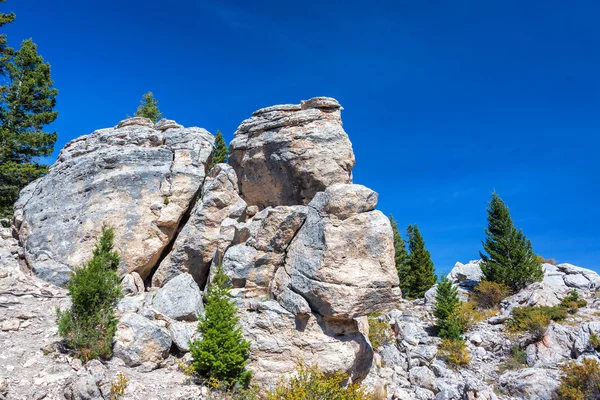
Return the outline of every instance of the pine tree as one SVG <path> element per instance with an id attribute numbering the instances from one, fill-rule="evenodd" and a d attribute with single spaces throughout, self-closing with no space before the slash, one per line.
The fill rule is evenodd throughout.
<path id="1" fill-rule="evenodd" d="M 437 324 L 439 332 L 439 336 L 445 339 L 460 339 L 462 333 L 459 325 L 453 317 L 460 304 L 460 300 L 458 294 L 458 290 L 447 277 L 444 277 L 437 286 L 434 309 L 434 315 L 437 319 Z"/>
<path id="2" fill-rule="evenodd" d="M 249 371 L 245 371 L 250 343 L 243 338 L 241 329 L 238 325 L 239 318 L 235 315 L 237 310 L 234 302 L 231 297 L 229 286 L 229 279 L 220 266 L 217 271 L 206 295 L 207 304 L 204 315 L 199 317 L 198 330 L 202 335 L 202 339 L 190 342 L 190 352 L 192 356 L 192 366 L 195 372 L 228 385 L 232 385 L 239 382 L 246 387 L 249 383 L 251 375 Z"/>
<path id="3" fill-rule="evenodd" d="M 518 230 L 514 225 L 507 206 L 500 198 L 496 192 L 494 192 L 488 208 L 488 226 L 485 231 L 487 235 L 486 240 L 482 243 L 486 254 L 480 253 L 481 261 L 481 268 L 486 280 L 506 285 L 516 292 L 529 284 L 543 279 L 544 273 L 542 265 L 534 253 L 530 242 L 519 228 Z"/>
<path id="4" fill-rule="evenodd" d="M 223 137 L 219 129 L 215 139 L 215 147 L 212 154 L 212 159 L 210 167 L 211 169 L 215 165 L 221 163 L 226 163 L 228 159 L 229 150 Z"/>
<path id="5" fill-rule="evenodd" d="M 137 110 L 134 115 L 137 117 L 142 117 L 150 119 L 152 122 L 156 123 L 161 119 L 162 115 L 158 107 L 158 101 L 154 98 L 153 93 L 150 91 L 142 95 L 143 97 Z"/>
<path id="6" fill-rule="evenodd" d="M 417 225 L 409 225 L 407 229 L 409 249 L 409 254 L 407 263 L 410 276 L 410 286 L 407 292 L 407 297 L 411 298 L 423 297 L 426 291 L 436 283 L 437 279 L 429 251 L 425 250 L 425 244 Z"/>
<path id="7" fill-rule="evenodd" d="M 0 34 L 0 75 L 4 75 L 6 63 L 9 61 L 12 54 L 14 50 L 7 45 L 7 39 L 5 34 Z M 0 13 L 0 28 L 5 25 L 14 21 L 16 17 L 14 13 L 8 14 Z M 4 3 L 6 0 L 0 0 L 0 3 Z"/>
<path id="8" fill-rule="evenodd" d="M 57 89 L 53 88 L 53 83 L 50 73 L 50 67 L 37 52 L 37 47 L 30 39 L 23 41 L 20 49 L 16 51 L 6 48 L 4 37 L 0 42 L 2 54 L 0 68 L 4 71 L 6 84 L 0 87 L 1 98 L 0 115 L 0 218 L 12 215 L 12 207 L 23 187 L 47 172 L 47 166 L 38 162 L 39 157 L 48 156 L 52 153 L 58 134 L 43 132 L 43 127 L 56 119 L 58 114 L 54 109 L 56 102 Z M 8 20 L 5 13 L 0 19 L 4 21 Z"/>
<path id="9" fill-rule="evenodd" d="M 93 256 L 86 266 L 73 272 L 67 286 L 72 302 L 71 308 L 63 312 L 57 309 L 57 320 L 59 332 L 65 342 L 83 362 L 100 356 L 106 358 L 110 357 L 112 353 L 112 341 L 116 331 L 117 321 L 114 315 L 115 307 L 123 295 L 121 291 L 120 279 L 116 272 L 120 261 L 118 254 L 113 250 L 114 230 L 103 225 L 102 234 L 93 251 Z"/>
<path id="10" fill-rule="evenodd" d="M 395 253 L 395 264 L 399 279 L 401 288 L 404 293 L 409 292 L 411 285 L 411 276 L 408 264 L 408 253 L 406 249 L 405 243 L 399 231 L 397 222 L 391 213 L 389 217 L 393 232 L 393 238 Z"/>

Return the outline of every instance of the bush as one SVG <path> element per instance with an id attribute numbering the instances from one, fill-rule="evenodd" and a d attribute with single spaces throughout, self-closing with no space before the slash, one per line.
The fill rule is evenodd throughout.
<path id="1" fill-rule="evenodd" d="M 438 335 L 443 338 L 450 338 L 455 339 L 459 338 L 462 333 L 457 322 L 451 318 L 455 313 L 460 303 L 457 289 L 447 277 L 444 277 L 438 285 L 435 299 L 435 303 L 433 311 L 434 315 L 437 319 Z"/>
<path id="2" fill-rule="evenodd" d="M 483 280 L 475 287 L 472 296 L 473 299 L 480 308 L 485 309 L 490 309 L 498 307 L 503 299 L 508 296 L 509 292 L 508 287 L 500 283 Z"/>
<path id="3" fill-rule="evenodd" d="M 246 388 L 250 381 L 251 375 L 250 371 L 245 371 L 250 343 L 243 338 L 241 330 L 238 325 L 237 309 L 231 297 L 229 289 L 229 279 L 224 273 L 219 266 L 206 296 L 207 304 L 205 308 L 205 314 L 199 317 L 198 330 L 202 335 L 202 340 L 195 340 L 190 343 L 190 351 L 193 360 L 192 365 L 195 372 L 203 375 L 218 385 L 232 386 L 238 382 Z"/>
<path id="4" fill-rule="evenodd" d="M 109 400 L 119 400 L 124 396 L 129 380 L 123 373 L 119 372 L 117 375 L 116 380 L 112 382 L 109 396 Z"/>
<path id="5" fill-rule="evenodd" d="M 93 256 L 86 266 L 73 272 L 67 287 L 72 300 L 71 308 L 63 312 L 57 309 L 57 317 L 58 331 L 67 346 L 74 351 L 75 356 L 86 362 L 91 359 L 99 357 L 109 358 L 112 354 L 112 344 L 117 324 L 117 320 L 114 315 L 114 309 L 123 295 L 121 291 L 120 280 L 116 272 L 120 260 L 118 254 L 113 250 L 114 230 L 103 225 L 102 234 L 93 251 Z"/>
<path id="6" fill-rule="evenodd" d="M 590 359 L 584 359 L 581 365 L 574 362 L 570 362 L 562 367 L 563 374 L 559 388 L 557 390 L 557 397 L 561 400 L 595 400 L 600 399 L 600 365 L 596 360 Z"/>
<path id="7" fill-rule="evenodd" d="M 438 348 L 438 353 L 450 367 L 454 368 L 465 367 L 471 361 L 471 357 L 467 348 L 465 341 L 461 339 L 444 339 L 440 344 Z"/>
<path id="8" fill-rule="evenodd" d="M 555 307 L 545 307 L 547 306 L 537 307 L 525 306 L 512 309 L 513 317 L 507 322 L 507 326 L 510 331 L 518 333 L 521 332 L 528 332 L 534 340 L 538 341 L 542 339 L 545 333 L 547 328 L 551 321 L 560 321 L 567 317 L 567 313 L 565 308 L 559 306 Z"/>
<path id="9" fill-rule="evenodd" d="M 370 400 L 374 398 L 357 384 L 352 384 L 346 387 L 344 385 L 348 378 L 346 374 L 337 372 L 332 374 L 326 374 L 316 366 L 306 366 L 300 363 L 297 370 L 297 376 L 292 378 L 288 382 L 281 380 L 273 391 L 267 394 L 266 400 L 303 400 L 307 399 L 314 400 Z"/>
<path id="10" fill-rule="evenodd" d="M 587 306 L 587 301 L 581 298 L 576 290 L 573 290 L 561 301 L 560 306 L 566 309 L 569 313 L 573 314 L 577 312 L 579 308 Z"/>
<path id="11" fill-rule="evenodd" d="M 390 327 L 389 323 L 382 321 L 377 320 L 374 316 L 368 316 L 369 330 L 369 340 L 372 346 L 375 350 L 389 342 L 390 338 Z"/>
<path id="12" fill-rule="evenodd" d="M 597 334 L 593 333 L 591 335 L 590 333 L 589 341 L 590 345 L 597 351 L 600 351 L 600 338 Z"/>
<path id="13" fill-rule="evenodd" d="M 456 322 L 460 329 L 463 333 L 471 329 L 473 325 L 483 320 L 483 316 L 477 311 L 477 306 L 474 302 L 468 301 L 470 302 L 461 302 L 455 311 L 451 318 Z"/>
<path id="14" fill-rule="evenodd" d="M 510 355 L 505 362 L 501 363 L 498 368 L 499 372 L 501 373 L 507 370 L 514 370 L 524 368 L 527 364 L 527 357 L 526 353 L 518 344 L 514 344 L 511 349 Z"/>
<path id="15" fill-rule="evenodd" d="M 547 259 L 539 255 L 538 254 L 537 258 L 540 263 L 544 264 L 548 264 L 557 265 L 557 261 L 553 258 L 547 258 Z"/>

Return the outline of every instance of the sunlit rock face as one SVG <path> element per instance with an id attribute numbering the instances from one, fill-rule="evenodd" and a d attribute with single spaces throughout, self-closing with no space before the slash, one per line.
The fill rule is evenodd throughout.
<path id="1" fill-rule="evenodd" d="M 24 189 L 15 207 L 15 222 L 20 240 L 24 247 L 26 260 L 38 276 L 59 285 L 64 285 L 68 279 L 70 271 L 83 265 L 91 256 L 91 251 L 104 223 L 115 229 L 115 246 L 121 257 L 120 273 L 137 272 L 144 279 L 148 277 L 167 245 L 174 236 L 184 216 L 189 210 L 203 182 L 214 139 L 210 133 L 200 128 L 184 128 L 174 123 L 159 122 L 156 126 L 146 118 L 131 118 L 120 123 L 114 128 L 102 129 L 75 139 L 67 144 L 46 176 L 34 182 Z"/>

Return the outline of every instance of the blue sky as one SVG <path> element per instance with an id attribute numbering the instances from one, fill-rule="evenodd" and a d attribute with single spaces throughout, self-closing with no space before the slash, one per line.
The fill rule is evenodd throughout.
<path id="1" fill-rule="evenodd" d="M 67 141 L 102 127 L 112 126 L 136 109 L 142 93 L 153 90 L 165 116 L 188 126 L 203 126 L 213 133 L 219 128 L 230 141 L 238 124 L 256 109 L 274 104 L 293 103 L 316 96 L 335 96 L 345 108 L 342 122 L 352 141 L 357 160 L 353 179 L 380 192 L 379 209 L 398 218 L 401 226 L 418 223 L 438 271 L 447 273 L 454 263 L 478 258 L 486 222 L 486 205 L 494 188 L 509 205 L 515 222 L 529 236 L 537 253 L 599 271 L 600 267 L 599 147 L 600 119 L 600 4 L 595 1 L 465 1 L 256 1 L 126 0 L 85 1 L 8 0 L 0 9 L 17 13 L 17 20 L 5 29 L 12 46 L 32 36 L 40 52 L 51 64 L 58 95 L 59 118 L 50 128 L 60 133 L 54 157 Z"/>

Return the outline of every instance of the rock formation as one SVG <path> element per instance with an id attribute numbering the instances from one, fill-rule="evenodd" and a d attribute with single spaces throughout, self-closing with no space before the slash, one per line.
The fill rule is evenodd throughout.
<path id="1" fill-rule="evenodd" d="M 68 279 L 70 271 L 84 264 L 104 222 L 115 228 L 115 243 L 121 257 L 121 272 L 138 272 L 144 280 L 151 273 L 166 246 L 170 243 L 204 180 L 206 166 L 212 150 L 213 136 L 202 128 L 184 128 L 171 121 L 164 120 L 155 125 L 146 118 L 131 118 L 120 123 L 114 128 L 102 129 L 68 142 L 47 175 L 26 187 L 15 207 L 15 223 L 27 262 L 38 276 L 55 284 L 64 285 Z"/>
<path id="2" fill-rule="evenodd" d="M 256 205 L 262 208 L 269 206 L 308 204 L 316 193 L 335 183 L 350 183 L 355 160 L 350 141 L 342 127 L 340 113 L 342 109 L 340 105 L 334 98 L 319 97 L 304 101 L 299 105 L 280 105 L 256 110 L 251 117 L 241 123 L 230 146 L 231 150 L 230 162 L 238 175 L 241 195 L 249 205 Z"/>

